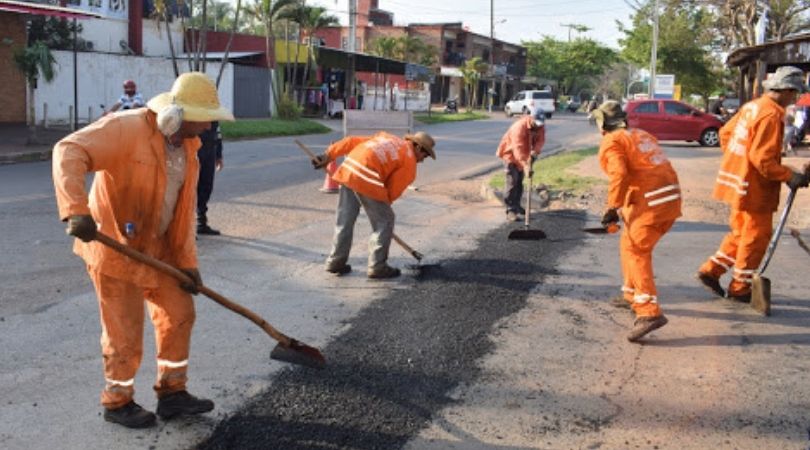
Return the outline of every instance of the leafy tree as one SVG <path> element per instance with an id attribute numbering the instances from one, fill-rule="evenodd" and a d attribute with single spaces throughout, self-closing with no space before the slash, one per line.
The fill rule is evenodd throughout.
<path id="1" fill-rule="evenodd" d="M 307 61 L 303 77 L 303 82 L 305 86 L 308 81 L 311 64 L 315 56 L 311 37 L 316 29 L 339 24 L 339 19 L 333 15 L 326 14 L 326 8 L 320 7 L 314 7 L 306 6 L 302 17 L 304 20 L 299 24 L 303 31 L 304 35 L 308 37 L 307 42 Z M 301 104 L 303 105 L 305 97 L 303 94 L 301 97 Z"/>
<path id="2" fill-rule="evenodd" d="M 674 74 L 676 83 L 681 85 L 684 96 L 692 94 L 700 95 L 707 102 L 710 95 L 721 86 L 723 69 L 722 62 L 712 51 L 714 14 L 704 6 L 690 3 L 673 1 L 665 4 L 663 10 L 659 12 L 659 33 L 656 64 L 656 72 Z M 622 55 L 625 59 L 642 67 L 649 66 L 652 41 L 652 26 L 649 19 L 652 12 L 652 3 L 648 3 L 638 9 L 632 19 L 634 28 L 619 27 L 626 36 L 619 40 L 622 50 Z"/>
<path id="3" fill-rule="evenodd" d="M 476 56 L 466 61 L 459 69 L 461 71 L 467 95 L 467 111 L 470 112 L 477 103 L 478 89 L 478 83 L 484 73 L 486 73 L 489 69 L 489 65 L 480 58 Z"/>
<path id="4" fill-rule="evenodd" d="M 592 86 L 595 78 L 599 77 L 614 63 L 618 61 L 618 56 L 615 51 L 591 39 L 585 38 L 577 38 L 570 42 L 561 41 L 549 36 L 544 36 L 541 41 L 525 41 L 521 44 L 527 47 L 527 71 L 529 75 L 556 81 L 561 94 L 567 94 Z"/>
<path id="5" fill-rule="evenodd" d="M 65 50 L 73 50 L 73 33 L 74 22 L 54 17 L 40 16 L 35 15 L 30 18 L 28 22 L 28 42 L 35 42 L 40 41 L 45 43 L 50 49 Z M 77 40 L 77 49 L 82 51 L 87 50 L 88 45 L 86 41 L 80 37 L 83 28 L 81 24 L 77 22 L 76 26 Z"/>
<path id="6" fill-rule="evenodd" d="M 37 143 L 35 105 L 35 91 L 37 86 L 37 82 L 40 76 L 46 81 L 50 81 L 54 78 L 55 72 L 55 60 L 50 50 L 44 41 L 36 41 L 26 47 L 17 49 L 14 53 L 13 57 L 15 64 L 25 77 L 27 82 L 29 100 L 28 107 L 29 143 Z"/>
<path id="7" fill-rule="evenodd" d="M 266 59 L 270 65 L 269 69 L 271 73 L 272 79 L 271 87 L 273 94 L 274 110 L 278 109 L 280 91 L 278 77 L 275 73 L 276 71 L 276 63 L 275 46 L 276 36 L 274 30 L 274 25 L 282 12 L 293 4 L 296 0 L 255 0 L 254 4 L 248 10 L 248 14 L 252 20 L 261 23 L 259 29 L 263 30 L 263 35 L 265 36 L 266 54 Z"/>
<path id="8" fill-rule="evenodd" d="M 716 33 L 720 49 L 727 52 L 740 47 L 752 46 L 756 44 L 756 25 L 764 10 L 765 3 L 769 6 L 766 40 L 782 40 L 788 35 L 810 30 L 810 21 L 806 14 L 810 7 L 810 0 L 773 0 L 766 2 L 762 2 L 755 0 L 706 0 L 701 2 L 709 7 L 715 16 L 711 29 Z"/>

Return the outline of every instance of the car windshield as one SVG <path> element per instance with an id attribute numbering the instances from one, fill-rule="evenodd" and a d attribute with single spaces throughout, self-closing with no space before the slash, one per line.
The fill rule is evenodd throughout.
<path id="1" fill-rule="evenodd" d="M 549 99 L 553 98 L 551 92 L 547 91 L 538 91 L 532 93 L 532 98 L 535 99 Z"/>

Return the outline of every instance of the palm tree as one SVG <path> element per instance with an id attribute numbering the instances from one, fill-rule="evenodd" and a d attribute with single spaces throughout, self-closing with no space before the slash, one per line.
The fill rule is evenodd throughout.
<path id="1" fill-rule="evenodd" d="M 242 0 L 237 0 L 233 23 L 232 23 L 227 44 L 226 45 L 225 51 L 220 65 L 220 69 L 216 79 L 216 86 L 218 87 L 226 64 L 227 64 L 230 49 L 233 39 L 235 33 L 238 27 L 241 8 L 241 4 Z M 215 5 L 222 5 L 222 3 L 218 4 L 215 3 Z"/>
<path id="2" fill-rule="evenodd" d="M 398 39 L 394 37 L 380 37 L 370 42 L 368 49 L 369 53 L 384 58 L 395 59 L 399 57 L 398 52 Z M 388 82 L 388 73 L 383 73 L 383 86 L 386 86 Z M 375 88 L 375 109 L 376 107 L 376 95 L 377 90 Z M 384 100 L 383 105 L 386 104 Z"/>
<path id="3" fill-rule="evenodd" d="M 37 85 L 37 81 L 40 76 L 49 82 L 54 78 L 55 72 L 55 60 L 50 50 L 44 42 L 40 41 L 36 41 L 27 47 L 19 49 L 14 53 L 14 61 L 18 68 L 26 78 L 28 90 L 28 95 L 29 101 L 28 106 L 29 144 L 33 144 L 37 143 L 35 106 L 35 92 Z M 74 114 L 79 113 L 74 110 Z"/>
<path id="4" fill-rule="evenodd" d="M 483 74 L 488 71 L 488 64 L 484 62 L 481 58 L 476 56 L 468 60 L 459 68 L 462 74 L 466 91 L 467 91 L 467 109 L 469 113 L 477 101 L 478 82 Z"/>
<path id="5" fill-rule="evenodd" d="M 292 5 L 280 14 L 280 18 L 286 19 L 288 28 L 290 24 L 295 24 L 295 39 L 296 47 L 294 63 L 292 67 L 292 73 L 288 75 L 288 80 L 289 90 L 296 102 L 299 100 L 298 96 L 301 92 L 296 87 L 299 63 L 301 45 L 303 28 L 303 24 L 307 22 L 308 18 L 308 10 L 304 0 L 299 0 Z M 288 68 L 290 59 L 289 42 L 289 36 L 285 36 L 287 39 L 287 56 Z"/>
<path id="6" fill-rule="evenodd" d="M 176 54 L 169 24 L 169 13 L 166 0 L 155 0 L 151 15 L 155 18 L 157 26 L 157 31 L 160 32 L 160 23 L 162 20 L 165 24 L 166 31 L 175 77 L 179 77 L 179 70 L 176 57 Z M 178 5 L 181 5 L 183 0 L 179 0 Z M 185 35 L 185 27 L 183 24 L 183 31 Z M 181 21 L 183 16 L 181 15 Z"/>
<path id="7" fill-rule="evenodd" d="M 303 32 L 307 39 L 307 61 L 303 76 L 303 80 L 304 88 L 308 83 L 309 74 L 311 63 L 315 58 L 312 40 L 312 36 L 315 30 L 338 24 L 339 20 L 336 16 L 326 14 L 326 9 L 322 7 L 305 7 L 306 13 L 302 16 L 305 20 L 299 25 L 303 28 Z M 300 104 L 303 105 L 306 96 L 302 95 Z"/>
<path id="8" fill-rule="evenodd" d="M 273 94 L 274 109 L 278 108 L 278 96 L 279 92 L 278 79 L 275 73 L 276 69 L 275 42 L 275 36 L 273 30 L 274 23 L 278 20 L 281 13 L 297 1 L 295 0 L 256 0 L 251 13 L 263 24 L 265 37 L 266 53 L 266 59 L 269 65 L 272 80 L 271 87 Z"/>

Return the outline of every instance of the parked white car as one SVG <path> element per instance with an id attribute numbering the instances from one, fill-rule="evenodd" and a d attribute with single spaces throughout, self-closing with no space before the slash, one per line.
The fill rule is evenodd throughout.
<path id="1" fill-rule="evenodd" d="M 554 104 L 554 98 L 551 90 L 530 90 L 518 92 L 505 106 L 504 111 L 507 117 L 511 117 L 515 114 L 534 114 L 535 110 L 539 108 L 543 111 L 546 118 L 551 118 L 555 109 Z"/>

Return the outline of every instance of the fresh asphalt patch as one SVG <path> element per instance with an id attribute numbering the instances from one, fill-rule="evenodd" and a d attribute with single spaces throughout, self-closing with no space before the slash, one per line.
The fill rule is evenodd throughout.
<path id="1" fill-rule="evenodd" d="M 508 241 L 507 235 L 520 224 L 505 225 L 480 238 L 476 249 L 456 259 L 447 260 L 416 278 L 405 278 L 391 283 L 407 283 L 411 288 L 393 290 L 385 297 L 373 302 L 349 322 L 350 327 L 322 349 L 328 362 L 324 371 L 290 366 L 278 373 L 269 389 L 256 396 L 242 409 L 219 424 L 199 449 L 400 449 L 421 431 L 440 410 L 454 402 L 450 395 L 457 386 L 474 382 L 480 373 L 477 361 L 495 349 L 489 335 L 500 321 L 525 307 L 530 293 L 549 274 L 555 273 L 555 262 L 581 241 L 569 238 L 583 226 L 584 213 L 569 210 L 563 214 L 537 214 L 532 223 L 546 231 L 550 239 L 539 241 Z M 532 355 L 515 355 L 521 359 Z"/>

